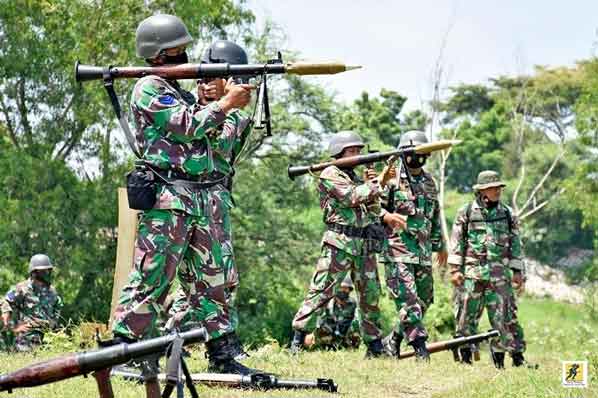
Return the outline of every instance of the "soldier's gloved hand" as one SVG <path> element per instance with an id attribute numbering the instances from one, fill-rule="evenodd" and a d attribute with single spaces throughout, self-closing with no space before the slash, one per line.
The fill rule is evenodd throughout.
<path id="1" fill-rule="evenodd" d="M 451 282 L 455 287 L 460 286 L 463 284 L 464 280 L 464 274 L 458 271 L 451 274 Z"/>
<path id="2" fill-rule="evenodd" d="M 386 213 L 383 218 L 384 223 L 391 227 L 394 231 L 394 229 L 399 229 L 404 230 L 406 227 L 406 216 L 401 215 L 396 213 Z"/>
<path id="3" fill-rule="evenodd" d="M 235 84 L 230 78 L 225 87 L 226 94 L 217 102 L 224 113 L 228 112 L 232 109 L 239 109 L 244 107 L 250 102 L 251 98 L 251 91 L 255 89 L 255 86 L 250 84 Z"/>
<path id="4" fill-rule="evenodd" d="M 524 292 L 525 288 L 525 279 L 522 272 L 520 271 L 514 271 L 512 282 L 513 288 L 519 293 L 517 294 L 521 294 Z"/>

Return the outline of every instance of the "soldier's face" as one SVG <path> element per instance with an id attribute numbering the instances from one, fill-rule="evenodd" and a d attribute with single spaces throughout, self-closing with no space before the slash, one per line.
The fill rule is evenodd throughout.
<path id="1" fill-rule="evenodd" d="M 489 201 L 494 202 L 498 202 L 500 199 L 503 187 L 492 187 L 480 191 L 482 197 L 487 197 Z"/>
<path id="2" fill-rule="evenodd" d="M 347 157 L 356 156 L 360 154 L 362 149 L 362 147 L 354 146 L 356 147 L 351 147 L 345 148 L 343 152 L 341 157 Z"/>
<path id="3" fill-rule="evenodd" d="M 36 270 L 38 271 L 33 271 L 32 274 L 33 279 L 39 282 L 50 285 L 52 280 L 52 271 L 50 270 Z"/>

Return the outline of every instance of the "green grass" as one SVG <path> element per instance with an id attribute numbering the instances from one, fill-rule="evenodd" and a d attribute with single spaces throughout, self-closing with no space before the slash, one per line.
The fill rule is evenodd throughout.
<path id="1" fill-rule="evenodd" d="M 363 360 L 364 350 L 340 352 L 308 352 L 292 357 L 274 343 L 251 352 L 251 357 L 244 363 L 290 378 L 333 378 L 339 385 L 339 396 L 346 397 L 521 397 L 598 397 L 598 340 L 596 336 L 598 322 L 591 320 L 584 315 L 582 307 L 525 297 L 521 299 L 519 316 L 524 327 L 528 343 L 527 360 L 539 365 L 539 369 L 513 369 L 507 357 L 507 370 L 497 372 L 490 362 L 487 347 L 483 347 L 481 361 L 470 367 L 454 363 L 449 352 L 435 354 L 430 364 L 420 364 L 411 359 L 398 362 L 390 359 Z M 77 378 L 40 387 L 15 392 L 14 397 L 48 398 L 69 397 L 77 398 L 97 396 L 94 379 Z M 211 388 L 200 386 L 198 391 L 202 397 L 312 397 L 335 396 L 321 391 L 290 391 L 280 390 L 264 392 L 232 389 Z M 588 389 L 567 389 L 561 386 L 561 360 L 588 360 L 590 364 L 590 385 Z M 42 351 L 35 354 L 0 354 L 0 369 L 2 373 L 45 359 L 57 356 L 58 352 Z M 121 398 L 145 396 L 143 387 L 119 380 L 113 380 L 115 396 Z M 207 364 L 201 351 L 196 351 L 190 361 L 191 370 L 199 372 L 206 370 Z M 480 330 L 488 328 L 486 319 Z"/>

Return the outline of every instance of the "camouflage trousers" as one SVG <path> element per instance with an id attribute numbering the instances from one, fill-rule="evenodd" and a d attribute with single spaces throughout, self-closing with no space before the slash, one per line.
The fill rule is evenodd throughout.
<path id="1" fill-rule="evenodd" d="M 159 319 L 164 316 L 163 304 L 176 275 L 187 301 L 190 305 L 173 320 L 175 326 L 191 321 L 200 320 L 212 339 L 233 331 L 227 304 L 224 264 L 221 246 L 215 238 L 207 217 L 192 216 L 177 210 L 152 209 L 141 214 L 135 248 L 134 267 L 122 292 L 116 309 L 112 328 L 114 332 L 136 339 L 155 336 L 161 333 L 158 329 Z"/>
<path id="2" fill-rule="evenodd" d="M 331 348 L 335 349 L 342 348 L 358 348 L 361 341 L 359 326 L 359 321 L 354 319 L 348 331 L 343 335 L 336 334 L 329 328 L 319 327 L 314 331 L 315 343 L 315 348 Z"/>
<path id="3" fill-rule="evenodd" d="M 392 257 L 386 256 L 384 259 L 386 285 L 391 298 L 394 302 L 399 318 L 395 328 L 396 332 L 405 337 L 409 343 L 420 337 L 426 339 L 428 335 L 423 323 L 423 319 L 426 311 L 433 302 L 433 282 L 432 267 L 428 265 L 424 265 L 409 263 L 403 263 Z"/>
<path id="4" fill-rule="evenodd" d="M 227 304 L 229 320 L 233 330 L 236 330 L 239 322 L 236 301 L 237 291 L 239 284 L 239 277 L 235 263 L 232 240 L 231 213 L 232 202 L 228 190 L 219 185 L 208 190 L 208 200 L 211 204 L 210 209 L 210 229 L 214 237 L 220 244 L 224 268 L 225 290 L 225 300 Z M 166 323 L 166 330 L 176 328 L 182 331 L 188 330 L 201 325 L 202 319 L 188 316 L 184 320 L 178 321 L 182 313 L 186 313 L 190 305 L 188 298 L 183 289 L 179 287 L 174 296 L 174 300 L 168 315 L 171 321 Z"/>
<path id="5" fill-rule="evenodd" d="M 357 289 L 360 314 L 360 326 L 364 342 L 368 343 L 381 337 L 379 299 L 381 289 L 378 274 L 376 256 L 374 252 L 366 252 L 359 256 L 355 256 L 327 244 L 323 244 L 320 257 L 313 275 L 307 295 L 292 322 L 293 329 L 306 332 L 311 332 L 316 328 L 318 319 L 321 315 L 329 301 L 335 296 L 344 278 L 349 274 Z"/>
<path id="6" fill-rule="evenodd" d="M 0 330 L 0 351 L 13 351 L 15 348 L 15 340 L 14 333 L 11 332 L 13 331 L 7 330 Z"/>
<path id="7" fill-rule="evenodd" d="M 28 352 L 39 346 L 43 343 L 43 333 L 36 331 L 31 331 L 24 333 L 20 333 L 16 335 L 11 330 L 0 331 L 0 351 L 4 351 L 11 352 L 15 351 L 20 352 Z"/>
<path id="8" fill-rule="evenodd" d="M 517 319 L 517 307 L 513 290 L 510 281 L 505 279 L 490 281 L 483 281 L 467 278 L 464 283 L 460 300 L 461 307 L 456 310 L 457 320 L 457 334 L 463 336 L 469 336 L 477 333 L 479 321 L 483 313 L 484 308 L 486 308 L 491 326 L 500 332 L 500 337 L 491 341 L 491 349 L 495 352 L 525 352 L 525 344 L 523 331 Z"/>

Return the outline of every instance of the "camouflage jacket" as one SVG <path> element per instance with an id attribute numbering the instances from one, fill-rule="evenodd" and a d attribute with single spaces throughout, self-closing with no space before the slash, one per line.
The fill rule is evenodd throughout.
<path id="1" fill-rule="evenodd" d="M 382 197 L 382 202 L 385 209 L 391 209 L 395 213 L 407 216 L 407 228 L 403 230 L 393 230 L 386 225 L 388 239 L 384 259 L 389 262 L 389 256 L 400 262 L 432 266 L 431 253 L 445 250 L 445 243 L 442 235 L 440 217 L 440 206 L 438 200 L 438 194 L 435 182 L 430 174 L 424 171 L 420 175 L 412 176 L 411 190 L 408 185 L 406 175 L 391 180 Z"/>
<path id="2" fill-rule="evenodd" d="M 358 321 L 356 315 L 357 304 L 354 298 L 350 297 L 346 302 L 340 303 L 334 299 L 330 300 L 324 311 L 318 320 L 316 335 L 320 338 L 318 343 L 327 344 L 333 344 L 337 340 L 342 340 L 348 333 L 352 332 L 359 331 Z"/>
<path id="3" fill-rule="evenodd" d="M 52 286 L 46 287 L 33 283 L 31 279 L 27 279 L 13 287 L 8 291 L 2 304 L 2 313 L 11 313 L 9 328 L 13 328 L 20 323 L 26 322 L 32 325 L 31 329 L 25 334 L 29 335 L 42 334 L 44 330 L 57 327 L 63 303 L 61 298 Z"/>
<path id="4" fill-rule="evenodd" d="M 147 76 L 138 80 L 132 93 L 131 108 L 135 121 L 137 146 L 142 155 L 142 160 L 155 169 L 180 173 L 201 181 L 217 181 L 232 173 L 229 154 L 235 148 L 235 144 L 250 121 L 239 111 L 225 114 L 215 101 L 204 107 L 197 106 L 189 99 L 192 95 L 185 95 L 176 82 L 171 82 L 156 76 Z M 203 191 L 196 192 L 181 186 L 174 185 L 158 184 L 158 197 L 154 208 L 163 209 L 178 209 L 197 216 L 205 215 L 208 199 Z"/>
<path id="5" fill-rule="evenodd" d="M 456 215 L 452 230 L 448 260 L 452 272 L 462 271 L 467 279 L 490 280 L 509 279 L 513 270 L 523 271 L 524 269 L 518 219 L 509 207 L 499 203 L 496 208 L 488 209 L 482 206 L 477 200 L 460 208 Z"/>
<path id="6" fill-rule="evenodd" d="M 380 185 L 375 181 L 370 181 L 363 183 L 356 177 L 352 179 L 350 175 L 335 166 L 329 166 L 321 172 L 319 180 L 318 190 L 320 194 L 320 206 L 323 211 L 323 220 L 325 224 L 338 224 L 364 228 L 379 221 L 380 214 L 369 207 L 378 201 L 381 191 Z M 322 243 L 330 245 L 356 256 L 362 254 L 365 249 L 365 239 L 348 236 L 328 229 L 324 234 Z"/>

